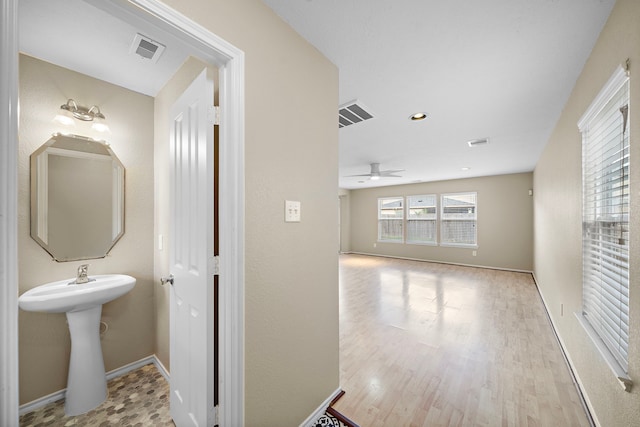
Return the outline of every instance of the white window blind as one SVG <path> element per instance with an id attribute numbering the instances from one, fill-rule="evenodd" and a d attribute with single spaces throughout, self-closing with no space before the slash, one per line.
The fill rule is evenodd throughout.
<path id="1" fill-rule="evenodd" d="M 391 197 L 387 198 L 382 198 L 378 199 L 378 241 L 395 242 L 404 242 L 403 225 L 404 218 L 403 201 L 403 197 Z"/>
<path id="2" fill-rule="evenodd" d="M 580 121 L 578 125 L 583 138 L 582 150 L 583 176 L 583 316 L 604 343 L 609 352 L 626 373 L 628 366 L 629 318 L 629 143 L 628 127 L 629 81 L 624 70 L 620 69 L 610 80 Z"/>
<path id="3" fill-rule="evenodd" d="M 441 245 L 448 246 L 477 246 L 477 193 L 471 193 L 445 194 L 441 195 Z"/>
<path id="4" fill-rule="evenodd" d="M 433 194 L 428 195 L 407 196 L 407 235 L 406 237 L 407 243 L 420 244 L 431 244 L 435 245 L 437 242 L 437 197 Z"/>

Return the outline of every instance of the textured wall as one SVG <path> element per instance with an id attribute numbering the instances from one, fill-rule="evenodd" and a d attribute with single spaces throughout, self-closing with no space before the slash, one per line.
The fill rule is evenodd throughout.
<path id="1" fill-rule="evenodd" d="M 350 191 L 351 233 L 351 251 L 363 253 L 491 267 L 528 271 L 532 271 L 533 213 L 533 202 L 529 192 L 533 185 L 531 173 L 514 174 L 382 187 Z M 377 198 L 382 197 L 469 192 L 476 191 L 478 196 L 477 249 L 393 243 L 377 242 Z M 471 254 L 475 249 L 477 256 Z"/>
<path id="2" fill-rule="evenodd" d="M 340 252 L 351 252 L 351 235 L 350 194 L 350 190 L 339 189 L 340 226 Z"/>
<path id="3" fill-rule="evenodd" d="M 259 0 L 173 0 L 165 2 L 245 52 L 246 63 L 245 78 L 245 343 L 245 420 L 247 426 L 294 426 L 301 422 L 339 387 L 338 310 L 338 200 L 337 196 L 338 134 L 336 111 L 338 103 L 338 72 L 335 66 L 287 25 Z M 301 201 L 302 221 L 298 223 L 284 223 L 284 200 Z"/>
<path id="4" fill-rule="evenodd" d="M 20 65 L 19 230 L 19 287 L 20 293 L 43 283 L 75 277 L 77 266 L 86 262 L 91 263 L 89 274 L 123 273 L 137 278 L 137 286 L 128 294 L 103 306 L 102 318 L 110 327 L 102 339 L 103 353 L 107 372 L 153 354 L 154 321 L 153 316 L 153 160 L 153 98 L 148 97 L 27 56 L 20 56 Z M 50 121 L 69 97 L 84 105 L 98 105 L 107 118 L 112 134 L 106 138 L 126 169 L 125 234 L 105 259 L 56 263 L 29 235 L 29 155 L 62 128 Z M 70 346 L 69 333 L 64 314 L 45 314 L 20 311 L 19 323 L 20 402 L 25 403 L 66 387 Z M 94 137 L 88 126 L 77 121 L 77 127 L 71 132 Z M 76 202 L 83 203 L 82 194 Z"/>
<path id="5" fill-rule="evenodd" d="M 640 91 L 636 81 L 640 78 L 640 27 L 637 22 L 640 15 L 640 2 L 633 0 L 618 0 L 579 78 L 534 172 L 535 198 L 535 230 L 534 271 L 540 288 L 555 325 L 595 416 L 601 426 L 637 426 L 640 419 L 640 297 L 640 271 L 637 267 L 640 259 L 640 222 L 637 218 L 640 207 L 640 152 L 637 145 L 637 138 L 640 133 Z M 624 392 L 574 315 L 582 310 L 581 210 L 581 136 L 577 127 L 577 122 L 618 66 L 624 63 L 628 57 L 631 64 L 630 104 L 631 172 L 631 213 L 636 216 L 631 222 L 630 241 L 631 274 L 630 279 L 630 323 L 629 374 L 636 384 L 630 393 Z"/>

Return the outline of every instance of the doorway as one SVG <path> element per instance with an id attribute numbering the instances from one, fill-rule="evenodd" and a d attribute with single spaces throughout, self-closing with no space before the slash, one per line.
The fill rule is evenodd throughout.
<path id="1" fill-rule="evenodd" d="M 219 195 L 223 208 L 220 213 L 220 269 L 226 273 L 220 276 L 220 314 L 219 325 L 221 346 L 218 365 L 221 379 L 219 416 L 221 425 L 242 425 L 243 415 L 243 318 L 243 197 L 241 193 L 243 175 L 244 115 L 243 95 L 244 75 L 244 57 L 242 52 L 174 10 L 157 1 L 142 0 L 97 2 L 88 1 L 123 19 L 139 19 L 162 28 L 182 39 L 199 53 L 201 59 L 220 68 L 220 104 L 224 114 L 221 122 L 220 139 L 220 175 L 222 184 Z M 18 411 L 17 356 L 17 319 L 18 315 L 17 296 L 17 234 L 15 168 L 11 163 L 17 150 L 17 117 L 15 113 L 17 106 L 17 0 L 5 0 L 2 6 L 2 39 L 7 41 L 1 48 L 3 78 L 0 82 L 0 91 L 5 99 L 9 99 L 9 111 L 2 110 L 3 140 L 8 141 L 7 154 L 2 156 L 0 168 L 4 170 L 1 192 L 7 214 L 3 216 L 3 230 L 0 234 L 3 248 L 0 262 L 3 284 L 2 312 L 0 343 L 7 350 L 0 353 L 0 365 L 3 370 L 2 388 L 9 391 L 0 397 L 0 424 L 12 425 L 16 423 Z M 12 375 L 3 374 L 13 371 Z"/>

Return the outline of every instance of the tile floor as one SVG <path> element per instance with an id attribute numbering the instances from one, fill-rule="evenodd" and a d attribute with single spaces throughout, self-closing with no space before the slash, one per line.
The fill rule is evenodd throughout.
<path id="1" fill-rule="evenodd" d="M 71 426 L 94 427 L 122 426 L 141 427 L 160 427 L 164 426 L 175 427 L 169 413 L 169 385 L 153 364 L 149 364 L 108 382 L 108 397 L 106 401 L 95 409 L 83 415 L 68 417 L 64 415 L 64 399 L 49 404 L 37 410 L 25 414 L 20 417 L 20 427 L 64 427 Z M 319 419 L 314 427 L 346 427 L 343 423 L 332 415 L 327 413 Z"/>
<path id="2" fill-rule="evenodd" d="M 134 427 L 161 426 L 175 427 L 169 413 L 169 385 L 153 364 L 149 364 L 108 382 L 108 398 L 103 404 L 86 414 L 70 417 L 64 415 L 64 400 L 51 403 L 35 411 L 24 414 L 20 418 L 20 427 L 95 426 L 103 427 L 112 426 L 130 426 Z"/>

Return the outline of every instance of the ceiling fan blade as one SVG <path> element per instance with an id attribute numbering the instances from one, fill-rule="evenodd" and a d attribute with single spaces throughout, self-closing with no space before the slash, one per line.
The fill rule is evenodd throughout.
<path id="1" fill-rule="evenodd" d="M 405 170 L 389 170 L 379 171 L 379 163 L 370 163 L 371 173 L 366 174 L 349 175 L 344 177 L 369 177 L 373 179 L 377 179 L 381 177 L 402 177 L 394 174 L 399 172 L 403 172 Z"/>

